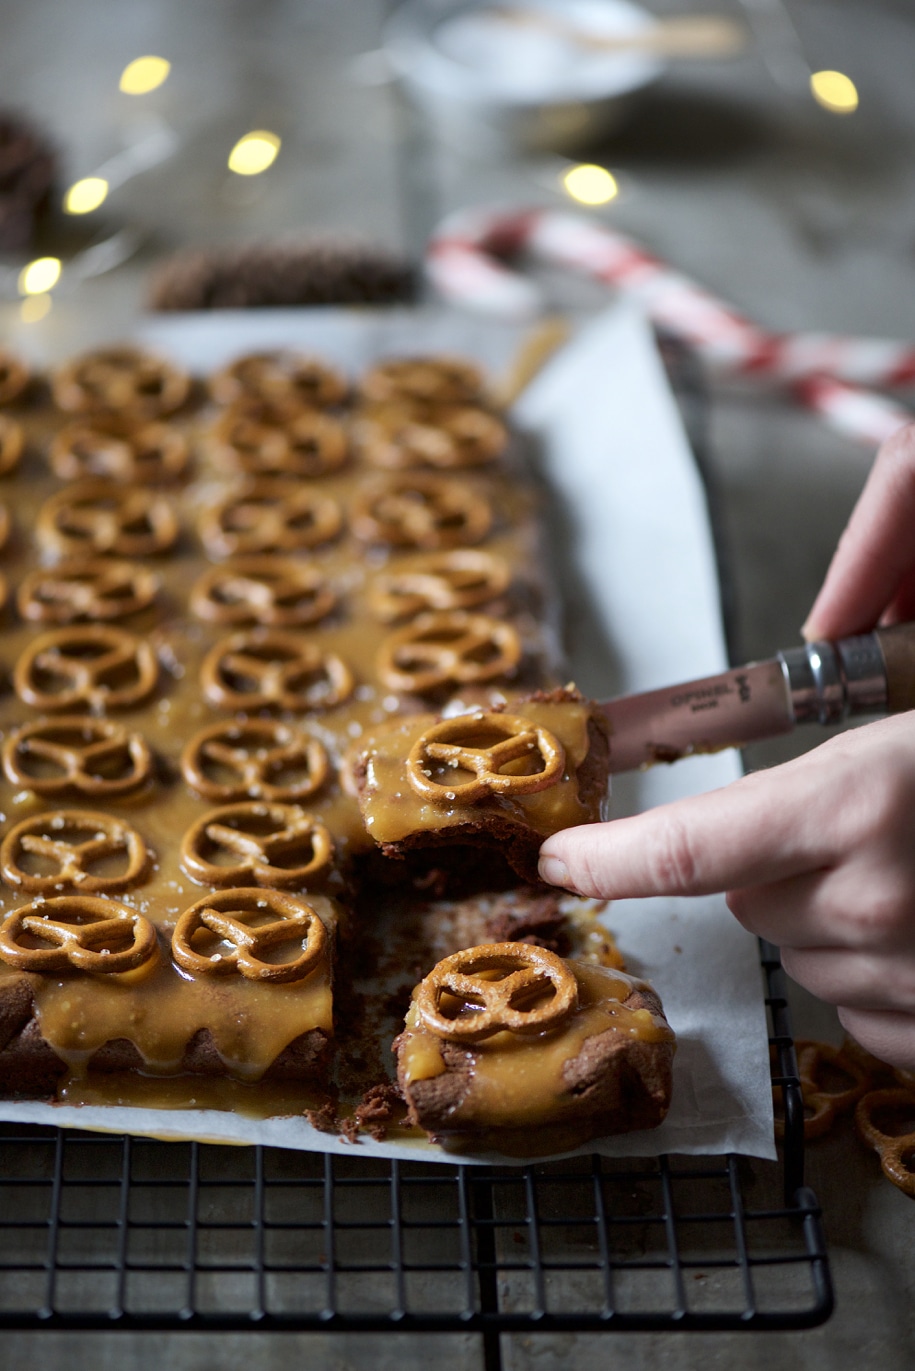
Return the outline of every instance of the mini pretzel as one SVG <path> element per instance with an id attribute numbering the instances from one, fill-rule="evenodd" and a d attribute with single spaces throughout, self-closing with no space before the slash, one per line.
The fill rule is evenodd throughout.
<path id="1" fill-rule="evenodd" d="M 50 720 L 39 720 L 16 729 L 4 742 L 2 753 L 3 768 L 9 780 L 44 797 L 56 797 L 74 793 L 101 800 L 132 794 L 150 783 L 153 772 L 153 756 L 144 739 L 112 721 L 84 716 L 68 716 Z"/>
<path id="2" fill-rule="evenodd" d="M 155 688 L 158 677 L 158 664 L 155 652 L 148 642 L 122 629 L 100 625 L 85 625 L 59 629 L 40 635 L 22 653 L 14 668 L 13 683 L 17 694 L 25 703 L 40 709 L 62 710 L 81 705 L 91 709 L 126 708 L 144 701 Z"/>
<path id="3" fill-rule="evenodd" d="M 209 894 L 180 915 L 172 936 L 172 953 L 177 964 L 195 976 L 208 976 L 237 972 L 249 980 L 280 984 L 304 979 L 324 958 L 328 938 L 323 923 L 313 907 L 301 899 L 277 890 L 254 888 L 237 888 Z M 291 961 L 277 962 L 264 959 L 263 954 L 288 943 L 300 943 L 301 954 Z M 230 945 L 231 951 L 200 952 L 194 945 L 204 931 Z M 256 923 L 257 918 L 270 921 Z"/>
<path id="4" fill-rule="evenodd" d="M 855 1115 L 856 1127 L 863 1140 L 877 1151 L 884 1174 L 908 1196 L 915 1198 L 915 1092 L 902 1088 L 877 1090 L 865 1095 L 858 1103 Z"/>
<path id="5" fill-rule="evenodd" d="M 42 898 L 8 915 L 0 928 L 0 959 L 21 971 L 55 974 L 73 969 L 93 974 L 116 974 L 134 970 L 156 956 L 158 947 L 156 932 L 151 922 L 134 910 L 109 899 L 74 894 L 47 899 Z M 23 946 L 21 940 L 24 936 L 51 946 Z"/>
<path id="6" fill-rule="evenodd" d="M 6 546 L 9 539 L 12 528 L 12 522 L 9 510 L 5 504 L 0 503 L 0 549 Z"/>
<path id="7" fill-rule="evenodd" d="M 0 405 L 9 404 L 21 396 L 28 386 L 31 378 L 29 370 L 24 363 L 5 348 L 0 348 Z"/>
<path id="8" fill-rule="evenodd" d="M 130 345 L 96 350 L 78 357 L 63 367 L 54 375 L 52 383 L 53 398 L 59 408 L 70 413 L 83 414 L 110 412 L 151 419 L 172 413 L 184 403 L 189 393 L 190 383 L 188 376 L 163 359 Z"/>
<path id="9" fill-rule="evenodd" d="M 506 447 L 508 434 L 504 424 L 485 410 L 470 406 L 450 406 L 429 411 L 421 407 L 391 405 L 370 410 L 355 421 L 354 434 L 359 452 L 371 465 L 388 469 L 413 470 L 419 468 L 458 470 L 486 465 L 497 459 Z"/>
<path id="10" fill-rule="evenodd" d="M 352 695 L 355 685 L 352 674 L 341 658 L 290 632 L 252 630 L 235 634 L 219 642 L 207 655 L 201 667 L 200 679 L 206 698 L 218 708 L 241 711 L 272 707 L 293 711 L 308 711 L 327 708 L 340 704 Z"/>
<path id="11" fill-rule="evenodd" d="M 326 749 L 318 740 L 286 724 L 270 720 L 250 720 L 242 723 L 234 721 L 212 725 L 200 731 L 186 745 L 181 758 L 181 769 L 187 784 L 205 799 L 226 803 L 234 800 L 251 799 L 282 803 L 300 800 L 318 791 L 328 777 L 329 765 Z"/>
<path id="12" fill-rule="evenodd" d="M 0 476 L 7 475 L 13 473 L 19 465 L 25 447 L 25 437 L 23 427 L 19 422 L 8 415 L 0 414 Z"/>
<path id="13" fill-rule="evenodd" d="M 245 554 L 294 552 L 328 542 L 337 537 L 342 527 L 342 516 L 339 506 L 333 499 L 289 482 L 263 480 L 248 482 L 226 495 L 204 511 L 199 524 L 199 532 L 207 552 L 216 559 Z"/>
<path id="14" fill-rule="evenodd" d="M 517 796 L 543 791 L 562 778 L 565 756 L 561 743 L 545 728 L 534 726 L 525 718 L 496 713 L 481 712 L 441 721 L 428 730 L 414 743 L 407 760 L 407 771 L 410 784 L 417 793 L 438 804 L 462 803 L 472 804 L 494 795 Z M 459 784 L 455 778 L 461 772 L 473 774 L 474 779 Z M 537 770 L 527 770 L 533 762 L 537 764 Z M 438 765 L 437 776 L 433 769 L 433 763 Z"/>
<path id="15" fill-rule="evenodd" d="M 538 1034 L 558 1026 L 578 1005 L 578 987 L 574 974 L 562 958 L 545 948 L 522 943 L 509 942 L 484 945 L 458 952 L 441 961 L 416 989 L 415 1002 L 424 1026 L 438 1037 L 469 1045 L 506 1030 L 518 1034 Z M 492 976 L 493 972 L 504 974 L 496 980 Z"/>
<path id="16" fill-rule="evenodd" d="M 141 836 L 128 824 L 110 815 L 84 810 L 56 810 L 29 817 L 16 825 L 6 834 L 0 847 L 0 872 L 7 884 L 33 894 L 45 894 L 71 886 L 83 893 L 110 894 L 128 890 L 140 883 L 149 865 L 149 853 Z M 93 870 L 97 864 L 120 856 L 125 863 L 123 871 L 107 874 Z M 28 865 L 28 856 L 40 859 L 51 870 L 33 871 Z"/>
<path id="17" fill-rule="evenodd" d="M 292 403 L 301 408 L 325 409 L 339 404 L 346 398 L 347 384 L 343 376 L 321 361 L 290 349 L 247 354 L 210 378 L 210 394 L 219 404 L 231 404 L 241 399 L 257 399 L 277 404 Z"/>
<path id="18" fill-rule="evenodd" d="M 39 512 L 36 526 L 39 538 L 58 554 L 110 554 L 131 558 L 164 553 L 174 545 L 179 533 L 178 520 L 168 499 L 153 490 L 101 480 L 86 480 L 74 484 L 48 499 Z"/>
<path id="19" fill-rule="evenodd" d="M 316 566 L 286 558 L 265 555 L 256 557 L 237 558 L 207 571 L 193 587 L 190 599 L 191 610 L 199 617 L 209 622 L 231 626 L 254 622 L 262 625 L 293 628 L 317 622 L 328 615 L 336 605 L 337 597 Z"/>
<path id="20" fill-rule="evenodd" d="M 183 475 L 188 465 L 189 451 L 187 440 L 177 429 L 162 423 L 152 423 L 136 426 L 98 422 L 72 424 L 62 428 L 51 443 L 49 459 L 54 474 L 63 480 L 70 481 L 94 477 L 145 485 L 154 485 L 171 482 Z"/>
<path id="21" fill-rule="evenodd" d="M 830 1130 L 838 1117 L 851 1111 L 868 1087 L 868 1073 L 861 1066 L 845 1057 L 839 1050 L 826 1043 L 808 1040 L 797 1040 L 795 1044 L 805 1112 L 804 1135 L 807 1140 L 822 1136 Z M 851 1084 L 829 1089 L 824 1078 L 830 1069 L 851 1079 Z M 784 1138 L 784 1120 L 777 1116 L 775 1122 L 776 1137 Z"/>
<path id="22" fill-rule="evenodd" d="M 481 398 L 483 391 L 483 375 L 475 365 L 458 358 L 440 356 L 436 357 L 396 358 L 380 363 L 367 372 L 359 384 L 360 395 L 365 401 L 376 404 L 405 399 L 439 405 L 473 403 Z"/>
<path id="23" fill-rule="evenodd" d="M 450 684 L 459 685 L 480 683 L 513 673 L 521 659 L 522 647 L 518 633 L 512 625 L 488 616 L 458 610 L 427 613 L 419 616 L 408 626 L 390 635 L 382 645 L 377 655 L 377 670 L 382 681 L 391 690 L 421 694 Z"/>
<path id="24" fill-rule="evenodd" d="M 22 617 L 28 621 L 49 624 L 67 624 L 79 621 L 113 621 L 136 613 L 152 604 L 159 591 L 159 578 L 145 567 L 108 558 L 73 558 L 57 563 L 53 568 L 40 568 L 26 576 L 17 589 L 17 606 Z"/>
<path id="25" fill-rule="evenodd" d="M 489 553 L 474 549 L 456 549 L 415 560 L 406 567 L 376 575 L 369 588 L 369 605 L 376 617 L 387 623 L 410 618 L 423 611 L 434 610 L 469 609 L 497 598 L 509 588 L 511 573 L 507 563 Z"/>
<path id="26" fill-rule="evenodd" d="M 480 542 L 489 532 L 492 522 L 492 511 L 487 500 L 465 484 L 430 474 L 417 473 L 413 475 L 366 482 L 353 507 L 351 518 L 352 532 L 363 542 L 432 550 L 446 549 Z"/>
<path id="27" fill-rule="evenodd" d="M 279 423 L 269 423 L 256 412 L 228 411 L 217 424 L 214 433 L 217 443 L 216 453 L 231 469 L 255 476 L 271 475 L 310 479 L 334 472 L 344 465 L 349 454 L 346 431 L 340 421 L 318 411 L 302 411 Z"/>
<path id="28" fill-rule="evenodd" d="M 196 883 L 223 887 L 244 884 L 275 888 L 301 888 L 325 873 L 333 858 L 334 846 L 329 830 L 322 822 L 294 805 L 249 802 L 221 807 L 206 814 L 187 830 L 181 844 L 181 866 Z M 213 860 L 221 855 L 224 861 Z"/>

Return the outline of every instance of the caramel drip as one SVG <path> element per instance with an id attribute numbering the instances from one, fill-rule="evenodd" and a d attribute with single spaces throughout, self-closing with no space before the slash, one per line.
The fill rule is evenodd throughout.
<path id="1" fill-rule="evenodd" d="M 525 703 L 508 707 L 532 724 L 546 729 L 561 742 L 565 751 L 565 766 L 559 781 L 541 791 L 524 795 L 493 794 L 480 803 L 436 803 L 417 793 L 408 778 L 406 760 L 418 738 L 435 723 L 433 716 L 422 715 L 394 721 L 367 737 L 364 747 L 366 782 L 362 798 L 365 827 L 376 843 L 395 843 L 419 831 L 435 831 L 461 824 L 478 824 L 483 815 L 499 814 L 546 835 L 560 829 L 592 821 L 598 817 L 580 799 L 576 772 L 590 750 L 589 723 L 591 707 L 587 702 Z"/>
<path id="2" fill-rule="evenodd" d="M 302 981 L 279 984 L 255 983 L 239 976 L 196 978 L 185 975 L 163 954 L 149 971 L 103 977 L 74 973 L 59 977 L 29 974 L 41 1033 L 68 1068 L 71 1077 L 84 1076 L 91 1056 L 108 1042 L 125 1038 L 135 1046 L 149 1072 L 165 1074 L 179 1072 L 185 1049 L 198 1031 L 207 1029 L 228 1072 L 242 1080 L 258 1081 L 278 1055 L 296 1038 L 314 1029 L 333 1032 L 331 974 L 327 957 Z M 321 897 L 308 897 L 328 927 L 333 928 L 336 914 L 330 901 Z M 0 973 L 0 984 L 11 969 L 4 967 Z"/>
<path id="3" fill-rule="evenodd" d="M 646 1043 L 673 1041 L 674 1035 L 664 1019 L 648 1010 L 627 1008 L 622 1002 L 636 989 L 644 987 L 644 983 L 623 973 L 578 962 L 569 962 L 579 986 L 579 1005 L 557 1029 L 531 1037 L 502 1032 L 466 1051 L 471 1072 L 465 1093 L 450 1119 L 455 1131 L 506 1127 L 520 1128 L 558 1123 L 578 1107 L 564 1079 L 563 1066 L 577 1056 L 587 1039 L 611 1029 Z M 400 1068 L 407 1083 L 432 1078 L 445 1070 L 438 1039 L 421 1027 L 414 1004 L 407 1015 L 405 1040 L 399 1051 Z"/>

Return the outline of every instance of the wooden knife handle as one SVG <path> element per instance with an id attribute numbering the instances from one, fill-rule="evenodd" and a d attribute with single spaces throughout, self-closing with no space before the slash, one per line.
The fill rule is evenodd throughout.
<path id="1" fill-rule="evenodd" d="M 885 661 L 888 687 L 887 713 L 895 713 L 915 709 L 915 624 L 909 623 L 877 630 L 875 634 Z"/>

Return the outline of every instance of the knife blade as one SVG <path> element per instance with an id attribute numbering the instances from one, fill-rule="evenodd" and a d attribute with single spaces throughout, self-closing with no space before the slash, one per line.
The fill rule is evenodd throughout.
<path id="1" fill-rule="evenodd" d="M 601 706 L 611 728 L 611 772 L 620 773 L 697 754 L 710 753 L 791 732 L 801 722 L 836 723 L 853 716 L 900 712 L 915 708 L 915 624 L 906 624 L 835 641 L 818 641 L 777 653 L 775 657 L 710 676 L 608 701 Z"/>

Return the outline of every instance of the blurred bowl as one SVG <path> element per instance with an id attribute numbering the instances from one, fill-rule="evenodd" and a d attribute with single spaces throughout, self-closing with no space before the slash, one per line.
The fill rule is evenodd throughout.
<path id="1" fill-rule="evenodd" d="M 648 11 L 626 0 L 522 0 L 518 3 L 476 4 L 461 0 L 406 0 L 388 23 L 383 44 L 391 66 L 417 105 L 426 113 L 440 137 L 467 150 L 498 151 L 508 147 L 560 151 L 612 132 L 630 114 L 634 97 L 667 70 L 665 61 L 638 50 L 610 52 L 566 36 L 562 30 L 568 25 L 587 35 L 618 37 L 651 29 L 657 21 Z"/>

